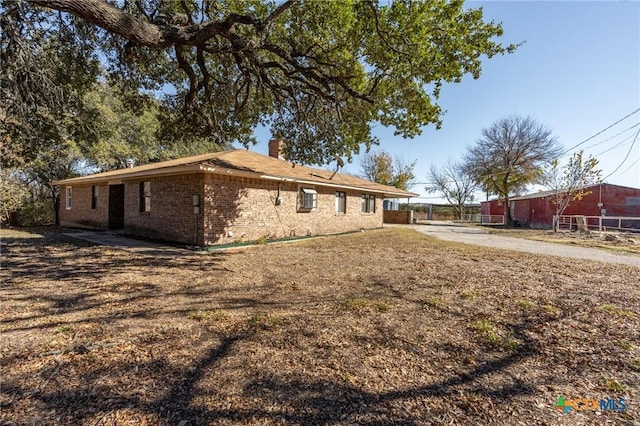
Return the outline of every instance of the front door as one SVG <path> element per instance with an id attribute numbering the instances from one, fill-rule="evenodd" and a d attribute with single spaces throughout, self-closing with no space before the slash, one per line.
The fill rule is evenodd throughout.
<path id="1" fill-rule="evenodd" d="M 124 206 L 125 208 L 124 197 L 125 193 L 124 188 L 124 184 L 119 184 L 117 185 L 109 185 L 109 222 L 108 227 L 113 230 L 122 229 L 124 228 Z"/>

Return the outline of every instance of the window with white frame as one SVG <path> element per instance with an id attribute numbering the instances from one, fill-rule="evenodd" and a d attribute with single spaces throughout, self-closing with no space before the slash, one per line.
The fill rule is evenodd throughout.
<path id="1" fill-rule="evenodd" d="M 335 213 L 338 214 L 345 214 L 346 212 L 346 194 L 347 193 L 338 191 L 334 194 L 336 195 L 335 202 Z"/>
<path id="2" fill-rule="evenodd" d="M 151 181 L 144 181 L 140 183 L 140 212 L 150 212 L 151 208 Z"/>
<path id="3" fill-rule="evenodd" d="M 66 197 L 65 195 L 66 203 L 66 209 L 69 210 L 72 208 L 72 187 L 68 186 L 67 188 L 66 186 Z"/>
<path id="4" fill-rule="evenodd" d="M 317 190 L 310 188 L 300 188 L 300 209 L 305 210 L 314 210 L 317 206 Z"/>
<path id="5" fill-rule="evenodd" d="M 363 194 L 361 197 L 361 211 L 364 213 L 375 213 L 375 195 Z"/>

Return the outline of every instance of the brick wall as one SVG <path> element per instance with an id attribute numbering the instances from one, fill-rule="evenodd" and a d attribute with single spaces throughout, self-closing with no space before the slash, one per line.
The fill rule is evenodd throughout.
<path id="1" fill-rule="evenodd" d="M 205 244 L 210 245 L 228 243 L 240 240 L 251 241 L 262 237 L 273 238 L 327 234 L 382 227 L 382 197 L 376 196 L 376 212 L 372 214 L 361 213 L 361 192 L 346 191 L 346 214 L 335 214 L 335 189 L 311 185 L 303 187 L 317 190 L 317 208 L 311 211 L 301 211 L 298 207 L 299 185 L 244 178 L 205 175 L 205 195 L 204 211 L 206 218 L 204 225 Z M 279 194 L 281 201 L 280 205 L 275 205 Z"/>
<path id="2" fill-rule="evenodd" d="M 106 184 L 97 185 L 98 189 L 98 193 L 96 209 L 91 209 L 92 191 L 92 185 L 76 185 L 72 187 L 72 204 L 71 209 L 67 210 L 66 205 L 66 186 L 60 187 L 60 205 L 59 209 L 61 226 L 80 227 L 102 229 L 108 228 L 108 205 L 109 189 Z"/>
<path id="3" fill-rule="evenodd" d="M 414 213 L 412 210 L 401 211 L 395 210 L 388 210 L 383 212 L 384 223 L 397 224 L 409 224 L 413 223 Z"/>
<path id="4" fill-rule="evenodd" d="M 159 177 L 127 181 L 125 185 L 125 232 L 135 235 L 156 239 L 172 241 L 181 243 L 203 245 L 204 239 L 202 232 L 203 217 L 202 208 L 199 214 L 194 214 L 193 203 L 193 195 L 199 195 L 202 204 L 203 194 L 202 189 L 203 175 L 199 174 Z M 151 208 L 149 212 L 140 212 L 140 185 L 141 181 L 151 181 Z"/>
<path id="5" fill-rule="evenodd" d="M 317 190 L 317 207 L 309 212 L 298 209 L 300 186 L 296 184 L 205 174 L 189 175 L 160 177 L 127 181 L 125 185 L 125 202 L 124 229 L 127 234 L 188 244 L 209 245 L 229 243 L 240 240 L 249 241 L 264 237 L 271 238 L 327 234 L 382 227 L 382 197 L 376 196 L 376 213 L 361 213 L 361 192 L 346 190 L 346 214 L 335 214 L 336 189 L 310 185 L 303 186 Z M 68 226 L 82 226 L 106 229 L 108 225 L 108 185 L 99 185 L 98 208 L 91 210 L 91 185 L 73 187 L 73 202 L 71 210 L 65 210 L 64 189 L 62 187 L 61 214 L 61 224 Z M 149 212 L 140 212 L 140 181 L 151 181 L 151 208 Z M 193 210 L 193 195 L 200 196 L 200 212 L 196 215 Z M 279 194 L 282 203 L 276 203 Z"/>

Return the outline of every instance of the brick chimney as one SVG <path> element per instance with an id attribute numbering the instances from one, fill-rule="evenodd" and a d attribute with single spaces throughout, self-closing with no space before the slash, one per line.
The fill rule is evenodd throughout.
<path id="1" fill-rule="evenodd" d="M 284 146 L 285 142 L 283 139 L 271 139 L 269 142 L 269 156 L 282 160 L 286 160 L 283 151 Z"/>

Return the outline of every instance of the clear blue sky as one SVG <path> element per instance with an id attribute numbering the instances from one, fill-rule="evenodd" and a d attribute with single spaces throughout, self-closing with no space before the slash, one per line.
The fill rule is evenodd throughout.
<path id="1" fill-rule="evenodd" d="M 499 119 L 513 114 L 531 117 L 551 130 L 563 146 L 568 149 L 601 131 L 640 107 L 640 1 L 468 1 L 467 7 L 483 7 L 485 19 L 503 23 L 504 34 L 501 39 L 504 44 L 526 42 L 514 54 L 485 59 L 481 79 L 465 78 L 462 83 L 446 85 L 442 90 L 439 102 L 446 112 L 441 130 L 437 130 L 432 126 L 426 127 L 422 135 L 412 140 L 395 137 L 392 129 L 376 128 L 374 133 L 382 140 L 378 148 L 409 161 L 417 161 L 414 171 L 418 182 L 427 182 L 430 165 L 458 159 L 481 135 L 481 131 Z M 629 152 L 629 157 L 616 172 L 607 178 L 607 182 L 627 186 L 640 187 L 640 136 L 632 144 L 640 126 L 627 130 L 640 122 L 640 110 L 610 129 L 578 147 L 599 158 L 604 177 L 613 173 Z M 435 195 L 425 193 L 423 184 L 417 184 L 409 189 L 422 195 L 411 202 L 442 202 Z M 263 153 L 267 152 L 268 132 L 256 132 L 260 143 L 251 149 Z M 360 174 L 360 156 L 344 168 L 347 173 Z"/>

